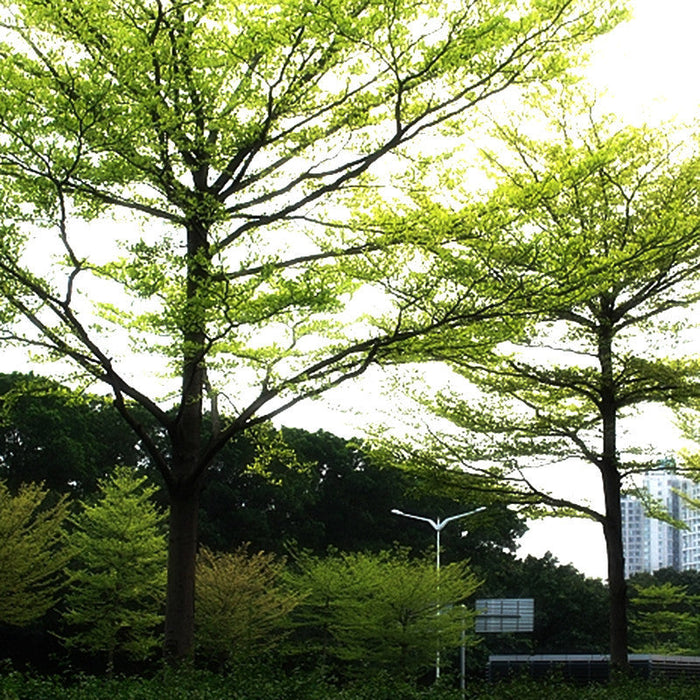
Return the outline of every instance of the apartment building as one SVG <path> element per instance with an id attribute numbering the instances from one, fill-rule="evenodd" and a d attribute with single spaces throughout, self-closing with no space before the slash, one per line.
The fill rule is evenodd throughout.
<path id="1" fill-rule="evenodd" d="M 660 504 L 674 519 L 686 522 L 688 529 L 681 529 L 655 518 L 647 517 L 643 503 L 635 496 L 625 496 L 621 499 L 623 544 L 625 555 L 625 576 L 640 572 L 652 572 L 662 568 L 672 568 L 677 570 L 700 569 L 700 510 L 688 506 L 680 494 L 686 494 L 694 498 L 700 497 L 700 485 L 669 471 L 659 471 L 646 474 L 642 484 L 652 502 Z"/>

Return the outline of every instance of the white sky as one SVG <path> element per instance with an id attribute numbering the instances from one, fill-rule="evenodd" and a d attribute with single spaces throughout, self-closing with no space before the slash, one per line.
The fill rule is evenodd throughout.
<path id="1" fill-rule="evenodd" d="M 616 113 L 622 122 L 636 124 L 644 123 L 655 124 L 676 119 L 687 122 L 695 119 L 700 103 L 700 51 L 697 34 L 700 23 L 700 0 L 629 0 L 634 15 L 631 20 L 596 42 L 587 76 L 593 86 L 606 93 L 601 101 L 605 110 Z M 519 554 L 540 556 L 549 550 L 563 563 L 570 563 L 590 577 L 606 578 L 605 546 L 601 526 L 591 521 L 572 519 L 548 519 L 531 523 L 530 530 L 521 541 Z M 358 394 L 341 389 L 342 396 L 337 394 L 322 402 L 306 404 L 282 417 L 282 423 L 312 430 L 322 428 L 349 436 L 358 433 L 363 423 L 371 419 L 371 407 L 385 402 L 376 388 L 377 378 L 371 374 L 364 378 L 358 407 Z M 598 475 L 589 467 L 581 467 L 581 472 L 575 475 L 567 466 L 566 477 L 571 497 L 585 497 L 599 507 L 602 497 Z M 657 448 L 672 452 L 676 438 L 670 414 L 660 411 L 646 417 L 644 432 L 652 425 Z M 348 412 L 353 405 L 361 411 L 355 415 L 339 412 L 344 407 Z M 424 514 L 432 517 L 443 514 Z"/>

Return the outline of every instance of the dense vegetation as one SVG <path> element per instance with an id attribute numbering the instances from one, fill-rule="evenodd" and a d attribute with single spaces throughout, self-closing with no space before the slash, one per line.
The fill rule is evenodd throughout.
<path id="1" fill-rule="evenodd" d="M 515 680 L 492 685 L 479 681 L 470 681 L 465 694 L 453 687 L 453 683 L 443 683 L 427 688 L 418 688 L 414 685 L 384 677 L 359 681 L 342 688 L 317 673 L 280 676 L 266 670 L 262 674 L 258 668 L 254 673 L 235 676 L 202 672 L 184 673 L 162 673 L 150 678 L 121 678 L 108 680 L 87 676 L 68 678 L 59 677 L 34 677 L 15 672 L 0 675 L 0 696 L 5 700 L 21 700 L 32 698 L 43 698 L 47 700 L 81 700 L 88 697 L 92 700 L 159 700 L 165 696 L 173 700 L 271 700 L 383 700 L 461 700 L 465 698 L 473 700 L 568 700 L 574 696 L 578 700 L 663 700 L 695 700 L 698 696 L 696 682 L 633 680 L 624 681 L 611 685 L 573 686 L 555 678 L 537 681 Z"/>
<path id="2" fill-rule="evenodd" d="M 202 498 L 198 646 L 197 663 L 209 668 L 225 669 L 273 649 L 286 666 L 310 667 L 324 657 L 324 666 L 341 679 L 363 673 L 361 660 L 369 653 L 376 671 L 404 665 L 403 676 L 428 672 L 434 660 L 431 644 L 419 643 L 434 623 L 434 531 L 391 515 L 393 506 L 427 514 L 459 512 L 472 505 L 432 494 L 430 484 L 402 471 L 381 466 L 355 442 L 324 433 L 267 428 L 252 440 L 232 442 L 215 468 L 223 471 Z M 150 669 L 155 662 L 164 582 L 162 496 L 157 475 L 141 460 L 135 470 L 120 466 L 106 467 L 98 455 L 103 434 L 111 435 L 113 453 L 128 455 L 134 446 L 129 434 L 116 431 L 120 419 L 113 407 L 96 396 L 76 394 L 51 381 L 23 375 L 1 375 L 0 467 L 9 499 L 20 499 L 34 479 L 48 472 L 66 437 L 61 421 L 80 423 L 84 428 L 71 449 L 81 457 L 33 501 L 35 511 L 45 499 L 44 514 L 58 514 L 46 543 L 52 558 L 37 548 L 34 566 L 55 574 L 55 561 L 64 545 L 63 577 L 50 576 L 32 616 L 19 620 L 3 616 L 0 657 L 54 672 L 69 664 L 76 669 Z M 519 639 L 470 640 L 469 671 L 479 675 L 489 651 L 597 651 L 604 645 L 605 590 L 601 582 L 586 579 L 569 566 L 560 566 L 553 558 L 517 560 L 513 554 L 516 539 L 524 528 L 521 518 L 495 503 L 487 511 L 474 515 L 464 538 L 458 526 L 444 531 L 441 589 L 446 601 L 464 601 L 472 611 L 475 596 L 535 597 L 537 613 L 536 634 Z M 406 639 L 384 640 L 392 605 L 400 604 L 407 616 Z M 337 618 L 330 617 L 320 602 L 329 595 L 335 600 Z M 2 536 L 0 556 L 11 557 L 10 538 Z M 353 626 L 358 613 L 367 623 L 361 636 Z M 445 669 L 456 666 L 456 651 L 444 658 Z M 51 430 L 35 429 L 45 419 Z M 445 627 L 444 640 L 456 636 Z"/>
<path id="3" fill-rule="evenodd" d="M 425 514 L 459 512 L 470 505 L 436 495 L 412 473 L 380 466 L 358 443 L 328 434 L 267 428 L 254 440 L 233 442 L 230 466 L 225 451 L 217 468 L 227 472 L 202 499 L 203 544 L 199 562 L 198 666 L 225 673 L 220 679 L 204 674 L 203 689 L 231 683 L 230 670 L 277 659 L 271 674 L 282 674 L 275 683 L 308 683 L 318 673 L 356 694 L 359 677 L 373 686 L 430 677 L 435 652 L 423 642 L 434 623 L 431 607 L 435 588 L 432 529 L 398 519 L 389 512 L 394 505 Z M 49 558 L 39 547 L 34 565 L 45 565 L 49 583 L 28 619 L 3 616 L 0 655 L 8 665 L 4 680 L 7 698 L 38 683 L 62 698 L 89 686 L 91 693 L 135 693 L 147 698 L 157 680 L 146 680 L 158 669 L 158 635 L 164 582 L 163 529 L 157 476 L 144 461 L 136 471 L 120 466 L 108 468 L 87 457 L 67 467 L 53 489 L 34 490 L 33 510 L 58 517 L 64 535 L 48 530 Z M 606 590 L 602 582 L 585 578 L 571 566 L 561 566 L 553 557 L 516 559 L 512 550 L 524 523 L 510 511 L 495 504 L 473 517 L 466 538 L 458 528 L 444 530 L 442 590 L 446 600 L 463 600 L 472 611 L 475 597 L 534 597 L 535 629 L 532 635 L 493 636 L 478 640 L 469 632 L 467 662 L 470 683 L 482 676 L 488 653 L 599 653 L 605 649 Z M 73 445 L 74 454 L 91 455 L 98 449 L 104 426 L 119 426 L 119 415 L 97 396 L 78 395 L 53 382 L 23 375 L 3 375 L 0 463 L 4 483 L 12 484 L 5 499 L 24 499 L 35 477 L 50 472 L 50 464 L 66 437 L 61 422 L 78 421 L 85 428 Z M 671 597 L 666 601 L 658 596 L 633 609 L 633 622 L 647 614 L 671 615 L 677 634 L 673 639 L 648 636 L 643 625 L 633 627 L 635 651 L 695 650 L 689 635 L 699 628 L 695 604 L 700 583 L 693 573 L 661 572 L 652 577 L 635 577 L 633 590 L 652 595 L 661 586 Z M 80 674 L 95 670 L 145 673 L 143 681 L 123 680 L 120 686 Z M 387 636 L 396 604 L 412 619 L 404 639 Z M 443 659 L 444 672 L 454 687 L 459 642 L 455 637 Z M 128 454 L 133 444 L 127 432 L 109 448 L 116 454 Z M 53 675 L 39 677 L 9 672 L 27 666 Z M 10 538 L 2 536 L 0 556 L 11 557 Z M 40 432 L 33 426 L 45 418 L 54 427 Z M 56 580 L 56 560 L 64 570 L 63 578 Z M 331 692 L 325 679 L 315 693 Z M 325 598 L 334 600 L 333 613 L 322 604 Z M 29 532 L 41 533 L 29 516 Z M 243 528 L 251 536 L 247 543 L 239 538 Z M 32 444 L 32 462 L 26 459 L 27 444 Z M 83 474 L 92 475 L 76 489 Z"/>

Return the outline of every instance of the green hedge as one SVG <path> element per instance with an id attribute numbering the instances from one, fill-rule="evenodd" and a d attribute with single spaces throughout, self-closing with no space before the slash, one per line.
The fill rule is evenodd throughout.
<path id="1" fill-rule="evenodd" d="M 238 675 L 220 675 L 208 672 L 163 672 L 149 678 L 121 677 L 109 679 L 83 675 L 41 676 L 10 671 L 0 675 L 0 700 L 163 700 L 286 700 L 404 700 L 462 700 L 462 692 L 446 685 L 419 688 L 377 676 L 339 688 L 318 673 L 282 675 L 275 673 L 269 674 L 258 670 Z M 476 700 L 552 700 L 662 700 L 697 700 L 699 687 L 696 682 L 660 682 L 637 680 L 608 685 L 593 685 L 586 687 L 573 687 L 555 679 L 539 681 L 524 679 L 491 685 L 481 682 L 470 682 L 464 698 Z"/>

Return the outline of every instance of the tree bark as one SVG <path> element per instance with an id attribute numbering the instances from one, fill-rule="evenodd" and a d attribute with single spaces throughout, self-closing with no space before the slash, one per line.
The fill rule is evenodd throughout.
<path id="1" fill-rule="evenodd" d="M 194 650 L 195 565 L 197 546 L 199 495 L 199 488 L 195 485 L 191 488 L 185 488 L 170 496 L 168 567 L 164 640 L 164 658 L 171 665 L 192 658 Z"/>
<path id="2" fill-rule="evenodd" d="M 604 525 L 607 559 L 609 606 L 610 655 L 612 668 L 625 673 L 628 669 L 628 633 L 627 610 L 627 588 L 624 571 L 624 557 L 621 527 L 620 482 L 619 475 L 616 470 L 603 476 L 606 510 Z"/>
<path id="3" fill-rule="evenodd" d="M 164 657 L 169 664 L 175 665 L 192 659 L 194 650 L 195 569 L 198 538 L 198 513 L 202 480 L 205 472 L 202 456 L 203 395 L 206 377 L 205 355 L 206 335 L 206 317 L 204 296 L 210 273 L 209 267 L 208 230 L 202 223 L 190 222 L 187 227 L 187 297 L 183 317 L 183 342 L 182 389 L 178 414 L 169 431 L 172 448 L 171 477 L 168 483 L 170 502 L 168 565 L 164 642 Z"/>
<path id="4" fill-rule="evenodd" d="M 604 531 L 607 558 L 609 601 L 610 660 L 612 669 L 628 673 L 627 589 L 625 582 L 620 499 L 621 493 L 621 481 L 617 448 L 617 401 L 612 348 L 614 333 L 614 302 L 604 296 L 601 300 L 602 319 L 598 337 L 598 356 L 601 370 L 600 401 L 599 409 L 602 421 L 603 442 L 599 465 L 603 482 L 605 505 Z"/>

